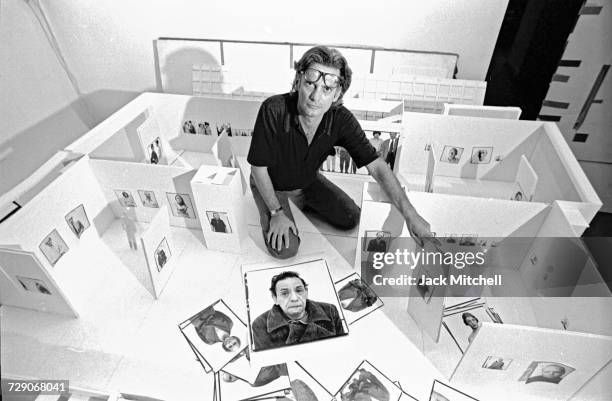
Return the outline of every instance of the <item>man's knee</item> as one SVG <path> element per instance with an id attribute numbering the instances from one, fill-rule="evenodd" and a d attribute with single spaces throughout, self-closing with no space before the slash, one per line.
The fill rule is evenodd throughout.
<path id="1" fill-rule="evenodd" d="M 264 233 L 264 241 L 266 242 L 266 246 L 269 253 L 276 258 L 281 259 L 287 259 L 296 256 L 299 248 L 300 242 L 300 238 L 291 232 L 289 234 L 289 244 L 288 248 L 284 243 L 280 251 L 274 248 L 266 241 L 266 236 Z"/>
<path id="2" fill-rule="evenodd" d="M 359 224 L 360 216 L 360 208 L 354 204 L 354 207 L 348 208 L 338 221 L 334 225 L 341 229 L 348 230 L 355 228 Z"/>

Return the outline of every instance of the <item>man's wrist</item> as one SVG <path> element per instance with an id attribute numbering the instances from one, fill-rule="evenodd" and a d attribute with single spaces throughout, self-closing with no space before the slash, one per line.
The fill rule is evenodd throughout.
<path id="1" fill-rule="evenodd" d="M 282 205 L 277 208 L 273 209 L 270 210 L 270 213 L 271 217 L 274 217 L 282 213 L 283 213 L 283 209 Z"/>

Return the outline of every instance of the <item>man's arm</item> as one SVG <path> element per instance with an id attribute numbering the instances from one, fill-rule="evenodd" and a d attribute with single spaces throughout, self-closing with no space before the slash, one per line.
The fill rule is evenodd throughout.
<path id="1" fill-rule="evenodd" d="M 270 227 L 266 235 L 266 239 L 271 246 L 279 251 L 282 249 L 283 240 L 288 249 L 290 244 L 289 230 L 292 230 L 295 235 L 297 235 L 297 230 L 294 222 L 286 216 L 283 210 L 270 218 Z M 269 210 L 273 210 L 278 209 L 281 205 L 277 197 L 266 166 L 251 166 L 251 173 L 254 179 L 256 186 Z"/>
<path id="2" fill-rule="evenodd" d="M 387 164 L 381 158 L 377 158 L 366 166 L 367 170 L 381 186 L 387 195 L 406 220 L 406 223 L 411 235 L 417 242 L 420 246 L 424 245 L 423 238 L 432 237 L 430 229 L 430 224 L 419 215 L 408 199 L 399 182 Z"/>

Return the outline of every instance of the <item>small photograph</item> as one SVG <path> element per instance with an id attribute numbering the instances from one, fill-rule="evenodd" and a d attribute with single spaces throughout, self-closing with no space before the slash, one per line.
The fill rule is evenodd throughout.
<path id="1" fill-rule="evenodd" d="M 483 322 L 493 322 L 492 318 L 488 314 L 483 304 L 476 305 L 464 308 L 454 309 L 450 312 L 445 313 L 443 320 L 443 326 L 446 328 L 456 344 L 463 353 L 476 336 Z"/>
<path id="2" fill-rule="evenodd" d="M 210 211 L 206 211 L 206 215 L 210 224 L 211 229 L 213 232 L 224 233 L 228 234 L 232 232 L 227 213 L 222 212 Z"/>
<path id="3" fill-rule="evenodd" d="M 575 369 L 565 364 L 556 362 L 533 361 L 528 367 L 518 380 L 519 381 L 525 381 L 526 384 L 538 382 L 558 384 L 566 377 L 570 374 L 575 371 Z"/>
<path id="4" fill-rule="evenodd" d="M 462 234 L 461 238 L 459 242 L 459 246 L 476 246 L 477 244 L 477 240 L 478 236 L 474 234 Z"/>
<path id="5" fill-rule="evenodd" d="M 268 399 L 284 399 L 292 393 L 292 388 L 288 373 L 287 365 L 283 363 L 263 367 L 256 371 L 256 376 L 250 380 L 245 379 L 223 370 L 218 374 L 219 401 L 225 401 L 244 400 L 264 398 Z M 245 355 L 240 357 L 244 359 Z"/>
<path id="6" fill-rule="evenodd" d="M 417 274 L 417 286 L 416 284 L 417 291 L 425 303 L 428 304 L 430 301 L 435 289 L 435 285 L 429 283 L 428 279 L 434 279 L 428 270 L 421 266 Z"/>
<path id="7" fill-rule="evenodd" d="M 196 130 L 192 120 L 185 120 L 182 127 L 183 131 L 183 133 L 190 134 L 196 134 Z"/>
<path id="8" fill-rule="evenodd" d="M 391 233 L 387 231 L 366 230 L 365 235 L 363 241 L 364 246 L 363 250 L 367 252 L 386 252 L 389 248 L 391 237 Z"/>
<path id="9" fill-rule="evenodd" d="M 155 251 L 154 258 L 158 272 L 160 272 L 166 264 L 171 256 L 171 252 L 166 238 L 164 237 L 160 243 Z"/>
<path id="10" fill-rule="evenodd" d="M 204 135 L 212 135 L 212 131 L 210 125 L 210 123 L 206 121 L 202 122 L 201 121 L 198 125 L 197 134 Z"/>
<path id="11" fill-rule="evenodd" d="M 179 328 L 200 358 L 216 372 L 220 370 L 237 356 L 245 347 L 247 343 L 247 327 L 223 301 L 219 300 L 180 324 Z"/>
<path id="12" fill-rule="evenodd" d="M 154 192 L 153 191 L 143 190 L 138 190 L 138 193 L 141 200 L 142 204 L 144 207 L 153 208 L 159 208 L 159 204 L 158 203 Z"/>
<path id="13" fill-rule="evenodd" d="M 512 363 L 513 359 L 506 358 L 497 356 L 488 356 L 484 362 L 482 368 L 494 370 L 507 370 L 511 363 Z"/>
<path id="14" fill-rule="evenodd" d="M 287 366 L 291 383 L 291 389 L 296 400 L 317 401 L 330 400 L 333 396 L 317 379 L 298 362 L 288 362 Z"/>
<path id="15" fill-rule="evenodd" d="M 188 218 L 195 219 L 195 212 L 193 208 L 190 196 L 188 194 L 166 193 L 168 202 L 172 210 L 172 214 L 176 217 Z"/>
<path id="16" fill-rule="evenodd" d="M 493 147 L 472 147 L 471 164 L 487 164 L 491 162 L 492 155 L 493 151 Z"/>
<path id="17" fill-rule="evenodd" d="M 126 190 L 114 190 L 114 191 L 119 202 L 121 206 L 126 207 L 136 207 L 136 203 L 130 191 Z"/>
<path id="18" fill-rule="evenodd" d="M 527 197 L 524 191 L 518 182 L 516 182 L 514 186 L 514 188 L 510 200 L 517 201 L 528 201 Z"/>
<path id="19" fill-rule="evenodd" d="M 46 258 L 53 267 L 57 262 L 69 249 L 67 245 L 60 235 L 56 229 L 55 229 L 40 243 L 39 248 Z"/>
<path id="20" fill-rule="evenodd" d="M 223 124 L 222 124 L 220 128 L 217 124 L 216 128 L 218 136 L 219 136 L 225 131 L 228 137 L 234 136 L 232 134 L 232 128 L 230 123 L 228 122 Z"/>
<path id="21" fill-rule="evenodd" d="M 65 219 L 69 227 L 74 234 L 79 238 L 86 229 L 90 227 L 90 223 L 87 216 L 83 205 L 81 204 L 66 215 Z"/>
<path id="22" fill-rule="evenodd" d="M 348 401 L 395 401 L 399 400 L 402 394 L 402 390 L 395 385 L 392 381 L 367 361 L 363 361 L 359 366 L 335 395 L 335 400 Z"/>
<path id="23" fill-rule="evenodd" d="M 159 137 L 157 137 L 154 141 L 147 146 L 147 154 L 148 158 L 147 160 L 152 164 L 158 164 L 162 156 L 162 152 L 161 141 Z"/>
<path id="24" fill-rule="evenodd" d="M 246 289 L 249 326 L 251 333 L 251 350 L 255 352 L 291 346 L 332 338 L 348 334 L 348 327 L 341 307 L 325 260 L 320 259 L 286 266 L 261 268 L 244 272 L 244 281 Z M 301 323 L 295 325 L 296 320 Z"/>
<path id="25" fill-rule="evenodd" d="M 460 147 L 446 145 L 443 150 L 440 161 L 452 164 L 458 164 L 462 156 L 464 149 Z"/>
<path id="26" fill-rule="evenodd" d="M 438 381 L 434 379 L 434 382 L 429 400 L 430 401 L 478 401 L 476 398 L 472 397 L 465 393 Z"/>
<path id="27" fill-rule="evenodd" d="M 444 236 L 446 238 L 445 242 L 449 244 L 456 244 L 459 242 L 459 238 L 457 234 L 455 233 L 445 233 Z"/>
<path id="28" fill-rule="evenodd" d="M 44 281 L 37 279 L 20 276 L 15 276 L 18 282 L 24 290 L 28 291 L 37 292 L 46 295 L 52 295 L 51 290 L 50 292 L 49 287 Z"/>
<path id="29" fill-rule="evenodd" d="M 346 320 L 349 325 L 361 319 L 375 310 L 383 306 L 383 302 L 377 295 L 361 278 L 357 273 L 354 273 L 336 282 L 335 286 L 341 306 L 345 313 Z"/>

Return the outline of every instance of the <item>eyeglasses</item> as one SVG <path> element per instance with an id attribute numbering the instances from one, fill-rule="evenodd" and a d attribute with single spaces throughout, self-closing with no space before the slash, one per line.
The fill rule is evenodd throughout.
<path id="1" fill-rule="evenodd" d="M 324 85 L 328 88 L 334 89 L 338 87 L 342 81 L 340 77 L 334 74 L 329 73 L 325 73 L 321 71 L 311 68 L 307 68 L 300 72 L 308 83 L 313 84 L 317 82 L 322 76 Z"/>

